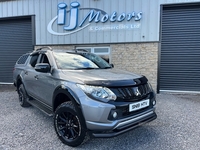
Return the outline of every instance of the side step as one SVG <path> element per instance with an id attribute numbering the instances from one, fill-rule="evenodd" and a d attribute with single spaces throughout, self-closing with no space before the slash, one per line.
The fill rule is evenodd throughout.
<path id="1" fill-rule="evenodd" d="M 47 115 L 49 116 L 53 116 L 53 112 L 48 108 L 46 107 L 48 106 L 46 106 L 40 102 L 36 100 L 32 99 L 27 101 L 29 102 L 27 103 L 29 103 L 33 106 L 37 108 Z"/>

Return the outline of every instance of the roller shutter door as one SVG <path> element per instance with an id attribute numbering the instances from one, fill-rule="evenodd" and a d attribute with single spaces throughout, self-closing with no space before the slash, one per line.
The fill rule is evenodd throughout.
<path id="1" fill-rule="evenodd" d="M 14 65 L 16 61 L 21 55 L 30 51 L 33 49 L 32 40 L 32 35 L 31 18 L 24 18 L 22 19 L 16 19 L 0 20 L 0 83 L 11 83 L 13 82 L 12 75 Z"/>
<path id="2" fill-rule="evenodd" d="M 200 90 L 200 4 L 191 4 L 193 5 L 181 6 L 182 5 L 163 6 L 161 17 L 161 40 L 160 63 L 160 75 L 159 79 L 160 91 L 168 90 L 169 91 L 185 91 L 192 92 L 190 91 L 199 92 Z"/>

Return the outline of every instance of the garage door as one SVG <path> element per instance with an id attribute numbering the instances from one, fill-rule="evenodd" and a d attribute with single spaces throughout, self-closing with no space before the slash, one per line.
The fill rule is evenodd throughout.
<path id="1" fill-rule="evenodd" d="M 32 39 L 32 35 L 31 18 L 25 18 L 21 19 L 16 19 L 0 20 L 0 83 L 12 83 L 12 75 L 13 67 L 16 61 L 19 57 L 21 55 L 24 53 L 28 52 L 33 49 Z"/>
<path id="2" fill-rule="evenodd" d="M 160 63 L 160 70 L 159 83 L 160 91 L 187 91 L 192 92 L 190 91 L 200 92 L 200 4 L 192 4 L 187 6 L 173 5 L 164 6 L 160 9 L 162 10 L 161 17 L 161 40 Z"/>

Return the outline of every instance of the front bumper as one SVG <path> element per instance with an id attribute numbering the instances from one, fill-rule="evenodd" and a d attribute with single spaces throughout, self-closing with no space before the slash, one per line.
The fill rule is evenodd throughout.
<path id="1" fill-rule="evenodd" d="M 121 123 L 123 124 L 125 123 L 127 125 L 123 126 L 122 127 L 120 123 L 119 126 L 114 128 L 114 130 L 108 132 L 104 132 L 100 133 L 96 132 L 97 133 L 93 132 L 92 133 L 91 132 L 92 136 L 101 138 L 105 137 L 109 138 L 110 137 L 114 137 L 124 133 L 133 129 L 141 125 L 149 122 L 152 121 L 157 118 L 157 116 L 155 112 L 151 112 L 147 115 L 149 116 L 140 116 L 143 118 L 137 117 L 139 118 L 135 118 L 132 120 L 130 120 L 131 122 L 127 124 L 126 123 L 126 121 Z M 127 122 L 129 122 L 128 120 Z"/>
<path id="2" fill-rule="evenodd" d="M 135 128 L 139 126 L 148 122 L 152 121 L 157 118 L 157 116 L 155 112 L 155 108 L 152 109 L 136 116 L 133 116 L 128 118 L 115 121 L 109 124 L 99 123 L 91 122 L 87 121 L 87 125 L 92 125 L 93 127 L 96 126 L 96 128 L 102 128 L 102 127 L 106 130 L 98 131 L 90 131 L 90 134 L 94 137 L 113 137 L 126 132 Z"/>
<path id="3" fill-rule="evenodd" d="M 87 128 L 90 134 L 91 135 L 95 137 L 113 137 L 133 129 L 134 128 L 143 124 L 151 121 L 157 118 L 157 116 L 155 112 L 155 106 L 153 106 L 153 101 L 155 101 L 155 97 L 153 93 L 147 97 L 146 98 L 150 100 L 150 104 L 149 107 L 133 112 L 129 112 L 128 110 L 128 106 L 134 102 L 123 102 L 105 103 L 91 99 L 85 95 L 81 97 L 81 101 L 82 111 L 85 119 L 86 125 Z M 113 110 L 118 112 L 118 117 L 115 119 L 111 117 L 112 115 Z"/>

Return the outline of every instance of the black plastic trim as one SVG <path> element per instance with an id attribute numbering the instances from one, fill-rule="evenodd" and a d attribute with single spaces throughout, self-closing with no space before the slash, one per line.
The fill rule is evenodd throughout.
<path id="1" fill-rule="evenodd" d="M 136 86 L 142 84 L 143 84 L 147 83 L 148 79 L 144 76 L 143 76 L 140 78 L 134 79 L 124 80 L 108 81 L 110 80 L 104 81 L 101 80 L 97 81 L 85 81 L 84 83 L 88 85 L 101 86 L 108 87 L 112 88 L 110 87 L 121 87 Z"/>
<path id="2" fill-rule="evenodd" d="M 83 126 L 86 131 L 87 127 L 86 129 L 86 123 L 85 118 L 82 112 L 82 109 L 80 104 L 80 100 L 78 98 L 71 89 L 70 89 L 65 86 L 61 85 L 59 86 L 58 86 L 54 92 L 52 101 L 53 103 L 53 111 L 55 112 L 56 109 L 54 105 L 56 96 L 59 94 L 61 94 L 61 93 L 66 95 L 71 100 L 74 105 L 76 110 L 77 110 L 77 112 L 81 118 L 84 123 Z"/>

